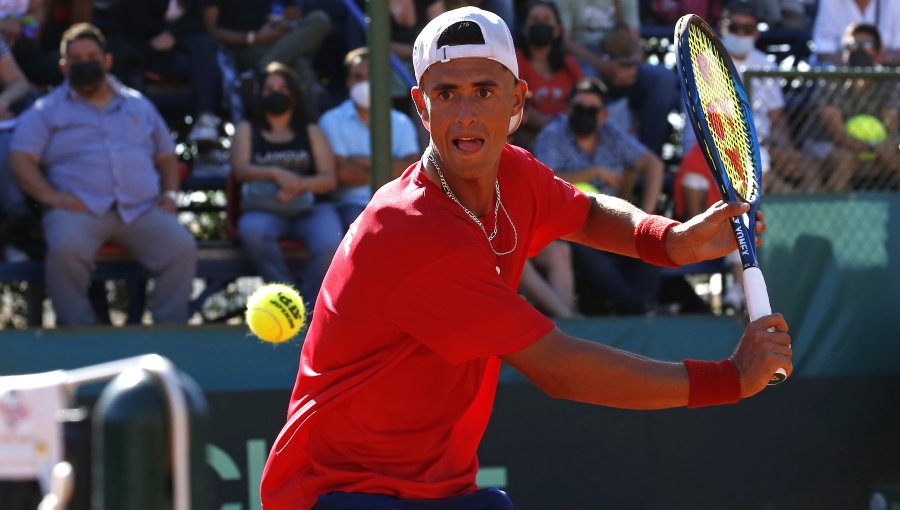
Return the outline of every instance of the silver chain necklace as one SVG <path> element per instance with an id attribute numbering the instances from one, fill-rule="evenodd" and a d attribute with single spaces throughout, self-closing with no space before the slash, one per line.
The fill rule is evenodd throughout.
<path id="1" fill-rule="evenodd" d="M 463 209 L 464 212 L 477 224 L 484 234 L 493 253 L 497 256 L 503 256 L 511 253 L 517 248 L 517 230 L 502 202 L 500 193 L 499 180 L 495 178 L 495 184 L 496 198 L 494 212 L 495 221 L 492 233 L 488 234 L 481 220 L 458 200 L 446 181 L 441 169 L 433 155 L 432 151 L 429 151 L 428 158 L 434 167 L 440 180 L 442 189 L 449 198 Z M 499 221 L 498 210 L 503 209 L 504 214 L 512 228 L 514 236 L 514 244 L 510 250 L 503 252 L 499 252 L 494 249 L 492 242 L 497 233 Z M 499 266 L 496 271 L 499 273 Z"/>

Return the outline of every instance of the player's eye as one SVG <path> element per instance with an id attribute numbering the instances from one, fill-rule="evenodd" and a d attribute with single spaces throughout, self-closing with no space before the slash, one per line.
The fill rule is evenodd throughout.
<path id="1" fill-rule="evenodd" d="M 454 93 L 452 91 L 448 90 L 443 90 L 438 93 L 438 98 L 444 101 L 450 100 L 454 97 Z"/>
<path id="2" fill-rule="evenodd" d="M 478 97 L 485 99 L 490 97 L 494 94 L 491 90 L 487 89 L 479 89 L 476 93 Z"/>

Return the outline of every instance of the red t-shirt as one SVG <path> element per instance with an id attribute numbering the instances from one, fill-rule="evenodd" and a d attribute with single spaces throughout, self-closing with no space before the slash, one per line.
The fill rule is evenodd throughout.
<path id="1" fill-rule="evenodd" d="M 693 146 L 683 158 L 675 177 L 674 182 L 674 217 L 678 219 L 685 219 L 685 208 L 682 188 L 684 179 L 687 174 L 694 174 L 703 178 L 707 181 L 708 186 L 705 207 L 707 208 L 716 202 L 720 197 L 717 186 L 713 179 L 707 162 L 698 143 Z"/>
<path id="2" fill-rule="evenodd" d="M 335 491 L 376 493 L 411 499 L 438 499 L 475 492 L 476 452 L 490 415 L 503 354 L 519 351 L 549 333 L 555 325 L 521 298 L 516 291 L 525 260 L 554 239 L 579 228 L 586 219 L 588 199 L 522 149 L 507 144 L 501 157 L 499 173 L 502 201 L 516 227 L 515 235 L 501 208 L 498 232 L 493 242 L 498 252 L 509 250 L 518 235 L 517 249 L 509 255 L 495 257 L 482 230 L 421 171 L 418 162 L 378 191 L 338 248 L 315 306 L 314 318 L 304 343 L 286 423 L 273 446 L 262 477 L 261 496 L 265 510 L 309 509 L 320 495 Z M 493 210 L 482 220 L 490 233 L 494 226 Z"/>
<path id="3" fill-rule="evenodd" d="M 565 57 L 565 67 L 556 72 L 550 80 L 546 78 L 534 68 L 523 52 L 517 48 L 516 52 L 520 78 L 526 81 L 531 96 L 529 105 L 542 114 L 547 115 L 555 115 L 564 112 L 573 86 L 583 78 L 583 74 L 577 62 L 570 56 Z"/>

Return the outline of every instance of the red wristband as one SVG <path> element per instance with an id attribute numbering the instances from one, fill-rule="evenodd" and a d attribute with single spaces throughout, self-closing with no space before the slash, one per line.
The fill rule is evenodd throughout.
<path id="1" fill-rule="evenodd" d="M 730 358 L 725 360 L 715 362 L 711 361 L 683 360 L 688 371 L 690 383 L 688 407 L 692 408 L 715 405 L 737 403 L 740 399 L 741 392 L 739 375 L 734 361 Z"/>
<path id="2" fill-rule="evenodd" d="M 681 223 L 658 215 L 648 215 L 637 224 L 634 235 L 637 252 L 641 260 L 654 265 L 668 267 L 680 267 L 670 259 L 666 250 L 665 239 L 669 229 Z"/>

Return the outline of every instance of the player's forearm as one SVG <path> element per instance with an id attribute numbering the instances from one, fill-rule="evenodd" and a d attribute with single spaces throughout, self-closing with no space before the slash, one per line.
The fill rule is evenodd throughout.
<path id="1" fill-rule="evenodd" d="M 505 356 L 504 360 L 521 372 L 543 391 L 552 397 L 618 408 L 647 410 L 687 406 L 689 394 L 689 381 L 687 371 L 682 363 L 662 362 L 593 342 L 574 338 L 555 330 L 534 345 L 535 352 L 526 352 L 530 347 L 520 353 Z M 540 353 L 541 363 L 531 363 L 521 356 L 532 356 L 533 360 Z"/>

